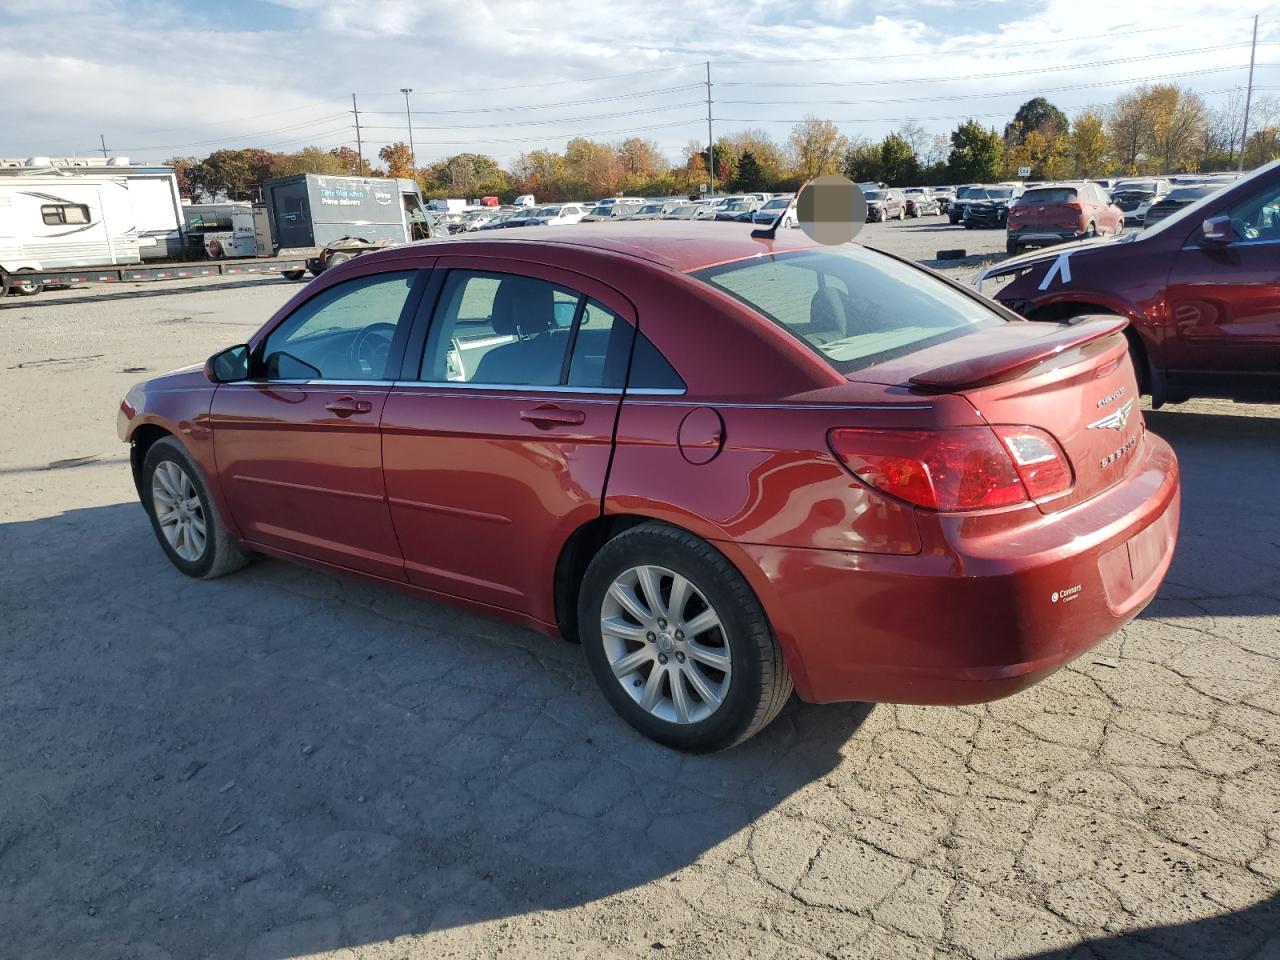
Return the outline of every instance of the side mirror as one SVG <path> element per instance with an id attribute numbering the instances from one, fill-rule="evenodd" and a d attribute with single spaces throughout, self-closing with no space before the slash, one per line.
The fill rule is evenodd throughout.
<path id="1" fill-rule="evenodd" d="M 1235 238 L 1235 232 L 1229 216 L 1224 215 L 1205 219 L 1202 223 L 1199 242 L 1202 246 L 1216 248 L 1228 246 Z"/>
<path id="2" fill-rule="evenodd" d="M 249 346 L 241 344 L 226 349 L 214 355 L 207 360 L 204 369 L 205 376 L 213 383 L 223 383 L 249 379 Z"/>

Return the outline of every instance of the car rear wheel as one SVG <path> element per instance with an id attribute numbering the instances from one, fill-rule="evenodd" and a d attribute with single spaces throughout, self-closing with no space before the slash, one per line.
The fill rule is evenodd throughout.
<path id="1" fill-rule="evenodd" d="M 282 275 L 286 280 L 293 281 L 299 281 L 303 279 L 306 274 L 306 269 L 296 269 L 294 270 L 290 270 L 282 271 Z"/>
<path id="2" fill-rule="evenodd" d="M 172 564 L 188 576 L 205 579 L 218 577 L 244 566 L 249 560 L 225 525 L 208 493 L 198 466 L 181 444 L 175 438 L 167 437 L 155 442 L 147 452 L 143 466 L 142 496 L 157 538 Z"/>
<path id="3" fill-rule="evenodd" d="M 1015 240 L 1009 238 L 1006 243 L 1006 251 L 1008 255 L 1013 256 L 1019 254 L 1022 246 Z"/>
<path id="4" fill-rule="evenodd" d="M 585 656 L 600 688 L 615 710 L 639 732 L 668 746 L 694 753 L 725 749 L 752 736 L 774 719 L 792 692 L 792 680 L 764 612 L 746 580 L 719 551 L 688 532 L 662 524 L 644 524 L 625 531 L 604 546 L 587 567 L 578 601 L 578 617 Z"/>
<path id="5" fill-rule="evenodd" d="M 22 274 L 36 272 L 30 268 L 19 269 L 11 283 L 11 288 L 12 292 L 22 296 L 33 296 L 39 294 L 42 289 L 42 284 L 38 281 L 27 279 L 22 276 Z"/>

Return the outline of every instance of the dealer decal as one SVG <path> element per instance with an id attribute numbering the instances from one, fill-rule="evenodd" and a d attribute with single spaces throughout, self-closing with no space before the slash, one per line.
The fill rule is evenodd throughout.
<path id="1" fill-rule="evenodd" d="M 1054 263 L 1040 283 L 1038 289 L 1042 291 L 1047 290 L 1052 283 L 1055 277 L 1059 277 L 1064 285 L 1071 283 L 1071 274 L 1069 261 L 1072 251 L 1067 251 L 1058 255 Z"/>

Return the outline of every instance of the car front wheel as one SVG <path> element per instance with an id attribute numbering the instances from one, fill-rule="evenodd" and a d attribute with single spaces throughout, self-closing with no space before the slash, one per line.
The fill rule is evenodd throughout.
<path id="1" fill-rule="evenodd" d="M 616 711 L 639 732 L 663 744 L 686 751 L 705 752 L 727 748 L 751 737 L 774 719 L 792 692 L 792 679 L 763 610 L 747 582 L 719 551 L 686 531 L 655 522 L 631 528 L 607 543 L 590 562 L 579 593 L 578 618 L 585 656 L 602 691 Z"/>
<path id="2" fill-rule="evenodd" d="M 142 497 L 161 547 L 175 567 L 188 576 L 204 579 L 216 578 L 244 566 L 249 560 L 224 523 L 207 491 L 201 472 L 192 457 L 176 439 L 168 436 L 155 442 L 148 450 L 143 465 Z"/>

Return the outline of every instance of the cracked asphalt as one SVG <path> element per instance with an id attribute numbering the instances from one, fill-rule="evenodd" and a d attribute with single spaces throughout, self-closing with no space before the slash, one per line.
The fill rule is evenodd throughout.
<path id="1" fill-rule="evenodd" d="M 165 562 L 137 503 L 114 425 L 115 404 L 131 383 L 240 340 L 296 287 L 263 280 L 74 291 L 0 305 L 0 380 L 9 410 L 0 427 L 0 957 L 215 958 L 674 957 L 1131 960 L 1280 958 L 1280 459 L 1280 409 L 1200 401 L 1147 414 L 1149 427 L 1172 441 L 1184 465 L 1183 528 L 1174 565 L 1156 601 L 1127 629 L 1027 693 L 976 708 L 790 704 L 770 729 L 739 749 L 709 757 L 683 757 L 641 739 L 608 711 L 576 647 L 375 586 L 267 560 L 214 583 L 188 581 Z"/>

